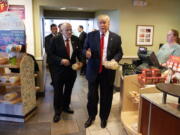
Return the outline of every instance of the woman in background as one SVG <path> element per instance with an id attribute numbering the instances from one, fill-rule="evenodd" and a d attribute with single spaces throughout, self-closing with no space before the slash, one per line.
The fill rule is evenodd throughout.
<path id="1" fill-rule="evenodd" d="M 172 29 L 168 32 L 167 37 L 167 43 L 164 44 L 160 49 L 157 54 L 157 56 L 159 63 L 163 66 L 169 58 L 170 55 L 176 56 L 180 56 L 180 47 L 179 32 L 177 30 L 173 29 Z"/>

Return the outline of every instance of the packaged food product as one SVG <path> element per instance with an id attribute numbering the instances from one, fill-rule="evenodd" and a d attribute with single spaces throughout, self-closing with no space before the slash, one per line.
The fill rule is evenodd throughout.
<path id="1" fill-rule="evenodd" d="M 8 62 L 8 58 L 2 57 L 0 57 L 0 64 L 7 64 Z"/>
<path id="2" fill-rule="evenodd" d="M 161 75 L 161 73 L 159 69 L 153 68 L 155 69 L 151 69 L 152 73 L 152 77 L 160 77 Z"/>
<path id="3" fill-rule="evenodd" d="M 83 64 L 80 62 L 78 62 L 74 64 L 73 63 L 72 68 L 74 70 L 78 70 L 82 68 Z"/>
<path id="4" fill-rule="evenodd" d="M 19 81 L 20 79 L 20 77 L 18 76 L 11 76 L 10 78 L 9 76 L 9 81 L 12 85 L 13 84 Z"/>
<path id="5" fill-rule="evenodd" d="M 106 67 L 105 68 L 109 69 L 116 70 L 119 68 L 119 64 L 114 60 L 110 60 L 112 61 L 106 61 L 102 64 Z"/>
<path id="6" fill-rule="evenodd" d="M 144 69 L 143 68 L 142 73 L 145 77 L 152 77 L 152 73 L 151 69 Z"/>
<path id="7" fill-rule="evenodd" d="M 17 92 L 11 92 L 4 95 L 4 100 L 6 101 L 10 101 L 14 99 L 18 96 Z"/>

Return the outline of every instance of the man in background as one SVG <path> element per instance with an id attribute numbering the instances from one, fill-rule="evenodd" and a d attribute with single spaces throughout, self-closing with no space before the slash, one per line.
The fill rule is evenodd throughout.
<path id="1" fill-rule="evenodd" d="M 60 23 L 58 26 L 58 31 L 59 29 L 58 34 L 60 34 L 62 33 L 62 28 L 61 27 L 63 23 Z"/>
<path id="2" fill-rule="evenodd" d="M 50 45 L 50 40 L 57 35 L 57 25 L 55 24 L 51 24 L 50 27 L 51 33 L 45 37 L 45 50 L 47 54 L 49 43 Z"/>
<path id="3" fill-rule="evenodd" d="M 83 49 L 85 40 L 87 36 L 87 34 L 88 33 L 84 32 L 84 29 L 82 25 L 79 25 L 78 30 L 79 34 L 80 32 L 79 36 L 80 44 L 82 49 Z M 83 65 L 83 66 L 80 72 L 80 75 L 84 75 L 86 71 L 86 59 L 84 56 Z"/>
<path id="4" fill-rule="evenodd" d="M 51 34 L 49 34 L 48 36 L 45 37 L 45 51 L 47 55 L 48 52 L 49 51 L 50 43 L 53 37 L 57 36 L 57 25 L 56 24 L 52 24 L 50 25 Z M 51 75 L 51 66 L 48 64 L 49 72 L 50 72 L 51 78 L 52 79 L 52 75 Z M 50 84 L 52 85 L 52 82 Z M 48 56 L 47 56 L 48 57 Z M 48 58 L 47 59 L 48 59 Z"/>

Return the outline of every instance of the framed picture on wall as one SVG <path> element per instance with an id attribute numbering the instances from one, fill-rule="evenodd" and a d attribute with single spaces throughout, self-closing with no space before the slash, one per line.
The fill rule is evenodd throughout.
<path id="1" fill-rule="evenodd" d="M 154 26 L 152 25 L 137 25 L 136 28 L 136 45 L 141 45 L 148 46 L 153 45 L 153 40 Z"/>

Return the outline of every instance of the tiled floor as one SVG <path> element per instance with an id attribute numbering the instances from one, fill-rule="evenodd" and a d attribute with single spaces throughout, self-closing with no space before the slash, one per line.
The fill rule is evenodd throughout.
<path id="1" fill-rule="evenodd" d="M 4 122 L 0 122 L 0 135 L 55 135 L 126 135 L 126 134 L 120 121 L 119 102 L 119 92 L 114 93 L 113 99 L 113 103 L 111 113 L 108 122 L 107 126 L 104 130 L 100 126 L 100 121 L 98 115 L 93 125 L 90 127 L 86 129 L 84 127 L 84 123 L 87 119 L 88 117 L 86 108 L 87 98 L 87 82 L 84 77 L 80 76 L 78 76 L 73 90 L 71 107 L 74 109 L 75 113 L 72 115 L 62 113 L 61 121 L 57 123 L 53 123 L 52 120 L 54 114 L 53 109 L 53 89 L 50 85 L 49 73 L 47 75 L 46 90 L 46 94 L 44 98 L 40 98 L 37 103 L 38 105 L 38 109 L 36 115 L 34 116 L 29 120 L 25 123 Z"/>
<path id="2" fill-rule="evenodd" d="M 119 108 L 119 92 L 115 92 L 117 93 L 114 93 L 113 98 L 113 102 L 111 111 L 107 126 L 105 129 L 102 129 L 100 126 L 100 121 L 99 117 L 97 117 L 93 125 L 90 127 L 86 129 L 86 135 L 126 135 L 126 134 L 123 127 L 121 122 L 120 121 L 120 117 L 119 113 L 120 115 Z"/>

